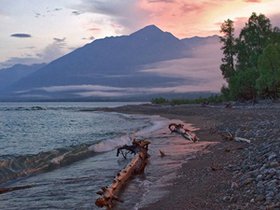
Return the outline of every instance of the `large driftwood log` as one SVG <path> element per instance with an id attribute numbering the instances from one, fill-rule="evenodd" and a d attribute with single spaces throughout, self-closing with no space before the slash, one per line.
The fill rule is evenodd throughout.
<path id="1" fill-rule="evenodd" d="M 96 193 L 102 196 L 98 198 L 95 203 L 99 208 L 105 207 L 108 209 L 112 208 L 114 204 L 114 200 L 115 201 L 123 202 L 118 198 L 118 193 L 119 193 L 121 189 L 125 184 L 133 175 L 143 173 L 148 160 L 149 155 L 148 154 L 148 146 L 150 142 L 146 140 L 142 140 L 138 141 L 134 140 L 132 144 L 137 144 L 138 149 L 139 148 L 138 152 L 127 166 L 118 173 L 115 177 L 111 185 L 100 189 L 102 190 Z"/>
<path id="2" fill-rule="evenodd" d="M 185 129 L 183 124 L 170 123 L 168 127 L 172 134 L 174 132 L 179 134 L 183 136 L 184 138 L 189 140 L 193 142 L 197 142 L 199 139 L 194 133 L 187 129 Z"/>

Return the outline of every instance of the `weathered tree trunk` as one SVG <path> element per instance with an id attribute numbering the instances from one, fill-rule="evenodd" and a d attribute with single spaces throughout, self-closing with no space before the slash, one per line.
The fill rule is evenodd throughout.
<path id="1" fill-rule="evenodd" d="M 107 207 L 107 209 L 111 209 L 114 205 L 114 201 L 116 201 L 123 202 L 118 198 L 118 194 L 121 189 L 125 184 L 133 175 L 143 173 L 148 160 L 149 155 L 148 154 L 148 146 L 150 142 L 146 140 L 141 140 L 136 142 L 139 147 L 139 151 L 134 157 L 129 164 L 116 175 L 111 185 L 110 186 L 101 188 L 101 191 L 100 191 L 96 193 L 102 196 L 98 198 L 95 203 L 98 207 L 102 208 L 103 207 Z"/>

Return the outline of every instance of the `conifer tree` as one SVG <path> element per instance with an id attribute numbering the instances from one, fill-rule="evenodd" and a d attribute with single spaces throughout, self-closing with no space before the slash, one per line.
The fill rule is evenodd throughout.
<path id="1" fill-rule="evenodd" d="M 221 70 L 224 77 L 228 82 L 229 80 L 229 78 L 232 77 L 235 71 L 235 67 L 234 61 L 236 52 L 235 49 L 235 43 L 234 32 L 233 21 L 229 19 L 225 21 L 224 22 L 221 27 L 221 31 L 220 31 L 223 35 L 224 36 L 220 37 L 220 41 L 222 44 L 222 48 L 224 57 L 222 59 L 222 63 L 220 67 L 220 71 Z"/>

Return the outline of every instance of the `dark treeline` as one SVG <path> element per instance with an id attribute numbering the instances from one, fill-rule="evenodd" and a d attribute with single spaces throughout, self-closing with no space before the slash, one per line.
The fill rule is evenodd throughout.
<path id="1" fill-rule="evenodd" d="M 228 100 L 254 100 L 257 98 L 268 98 L 275 99 L 280 97 L 280 29 L 276 27 L 272 27 L 270 20 L 265 15 L 253 13 L 241 31 L 238 37 L 235 37 L 234 30 L 234 22 L 229 19 L 224 22 L 221 27 L 221 32 L 223 36 L 219 38 L 222 44 L 223 56 L 220 68 L 224 77 L 228 84 L 228 86 L 224 86 L 221 91 L 224 97 Z"/>

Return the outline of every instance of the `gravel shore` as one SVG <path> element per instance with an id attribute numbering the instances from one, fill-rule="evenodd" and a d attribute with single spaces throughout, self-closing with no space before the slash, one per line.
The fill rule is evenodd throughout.
<path id="1" fill-rule="evenodd" d="M 230 108 L 224 108 L 224 106 L 215 106 L 183 105 L 178 106 L 162 105 L 147 105 L 126 106 L 101 110 L 135 114 L 159 115 L 171 119 L 179 119 L 187 123 L 190 123 L 201 129 L 196 132 L 202 141 L 217 141 L 220 143 L 208 147 L 206 151 L 199 153 L 195 159 L 185 163 L 179 171 L 173 185 L 169 187 L 169 195 L 144 209 L 171 210 L 180 209 L 253 209 L 280 209 L 280 135 L 279 131 L 280 125 L 280 104 L 246 106 L 241 105 Z M 251 143 L 231 141 L 223 139 L 221 133 L 230 133 L 238 137 L 249 139 Z"/>

